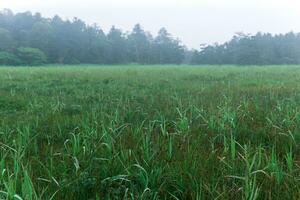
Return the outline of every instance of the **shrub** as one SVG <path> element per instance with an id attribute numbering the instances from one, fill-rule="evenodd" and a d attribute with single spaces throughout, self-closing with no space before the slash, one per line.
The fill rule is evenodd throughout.
<path id="1" fill-rule="evenodd" d="M 17 50 L 17 54 L 21 61 L 21 64 L 26 65 L 34 66 L 35 65 L 41 65 L 46 63 L 47 62 L 47 58 L 43 51 L 40 50 L 36 48 L 24 47 L 19 47 Z"/>
<path id="2" fill-rule="evenodd" d="M 12 49 L 14 45 L 14 41 L 12 37 L 10 32 L 6 29 L 0 27 L 0 50 L 5 50 Z"/>
<path id="3" fill-rule="evenodd" d="M 4 51 L 0 51 L 0 65 L 19 65 L 21 62 L 19 58 L 15 55 L 12 53 Z"/>

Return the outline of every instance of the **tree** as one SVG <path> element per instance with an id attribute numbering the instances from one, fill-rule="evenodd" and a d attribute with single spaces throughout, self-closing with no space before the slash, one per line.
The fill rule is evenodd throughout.
<path id="1" fill-rule="evenodd" d="M 122 31 L 121 30 L 116 28 L 113 26 L 110 30 L 107 36 L 107 37 L 109 44 L 109 63 L 115 64 L 126 63 L 127 61 L 127 46 L 126 39 L 123 35 Z"/>
<path id="2" fill-rule="evenodd" d="M 19 65 L 21 62 L 19 58 L 12 53 L 4 51 L 0 51 L 0 65 Z"/>
<path id="3" fill-rule="evenodd" d="M 109 43 L 107 38 L 105 34 L 97 25 L 87 27 L 85 34 L 86 36 L 86 47 L 88 49 L 84 52 L 85 58 L 84 62 L 87 63 L 102 64 L 109 63 Z"/>
<path id="4" fill-rule="evenodd" d="M 152 38 L 151 34 L 145 32 L 140 25 L 141 24 L 136 24 L 133 29 L 131 33 L 128 37 L 128 41 L 129 45 L 130 53 L 129 55 L 132 62 L 136 63 L 140 63 L 145 64 L 150 62 L 151 42 Z"/>
<path id="5" fill-rule="evenodd" d="M 29 32 L 29 36 L 28 40 L 29 40 L 30 47 L 37 48 L 43 51 L 44 52 L 48 55 L 51 50 L 50 47 L 51 47 L 51 43 L 53 40 L 54 35 L 53 33 L 53 29 L 49 22 L 45 20 L 34 23 L 33 25 Z"/>
<path id="6" fill-rule="evenodd" d="M 21 61 L 21 64 L 25 65 L 29 65 L 32 66 L 45 64 L 47 62 L 47 58 L 45 54 L 40 50 L 35 48 L 25 47 L 19 47 L 17 50 L 17 54 Z"/>
<path id="7" fill-rule="evenodd" d="M 300 34 L 296 34 L 291 32 L 291 33 L 276 35 L 272 35 L 268 33 L 258 33 L 255 35 L 249 35 L 241 33 L 237 33 L 231 40 L 223 44 L 219 45 L 209 45 L 203 48 L 198 51 L 194 51 L 192 60 L 193 64 L 226 64 L 249 65 L 283 64 L 300 64 Z"/>
<path id="8" fill-rule="evenodd" d="M 165 28 L 163 28 L 159 30 L 158 35 L 155 39 L 154 42 L 156 57 L 156 62 L 161 64 L 174 63 L 179 64 L 183 62 L 184 56 L 185 50 L 184 52 L 184 47 L 181 45 L 179 40 L 174 40 L 172 37 Z"/>
<path id="9" fill-rule="evenodd" d="M 164 28 L 160 29 L 157 36 L 155 38 L 138 24 L 134 26 L 131 32 L 125 33 L 113 26 L 107 35 L 97 24 L 89 25 L 77 18 L 70 20 L 65 20 L 57 16 L 50 18 L 45 18 L 39 13 L 24 12 L 14 14 L 11 10 L 5 9 L 0 12 L 0 50 L 2 54 L 2 64 L 7 63 L 18 63 L 12 61 L 18 59 L 24 63 L 29 65 L 37 63 L 54 63 L 71 64 L 78 63 L 111 64 L 136 63 L 143 64 L 179 64 L 183 63 L 202 64 L 228 64 L 247 65 L 252 64 L 256 65 L 275 64 L 300 64 L 300 34 L 291 32 L 286 34 L 282 34 L 274 35 L 266 33 L 258 33 L 254 35 L 240 33 L 236 33 L 232 39 L 222 44 L 214 44 L 201 46 L 198 50 L 189 51 L 179 40 L 175 38 Z M 32 48 L 24 51 L 21 47 Z"/>
<path id="10" fill-rule="evenodd" d="M 0 27 L 0 50 L 10 50 L 12 49 L 14 45 L 14 41 L 12 37 L 11 36 L 10 32 L 6 29 Z"/>

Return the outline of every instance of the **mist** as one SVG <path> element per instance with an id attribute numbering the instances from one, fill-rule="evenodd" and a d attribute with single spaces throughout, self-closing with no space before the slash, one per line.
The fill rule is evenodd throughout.
<path id="1" fill-rule="evenodd" d="M 79 18 L 90 24 L 97 23 L 107 33 L 113 24 L 125 32 L 131 30 L 136 23 L 142 24 L 145 29 L 156 35 L 158 30 L 163 26 L 172 34 L 179 38 L 190 48 L 198 48 L 201 43 L 212 44 L 216 42 L 222 43 L 230 39 L 236 32 L 255 33 L 261 31 L 275 34 L 293 31 L 300 32 L 300 23 L 297 22 L 300 16 L 300 3 L 294 0 L 282 1 L 270 1 L 272 0 L 253 1 L 247 0 L 243 1 L 231 0 L 227 1 L 213 0 L 196 1 L 192 0 L 184 1 L 169 1 L 147 0 L 141 1 L 131 0 L 126 2 L 117 0 L 110 1 L 106 0 L 97 1 L 93 0 L 86 1 L 80 0 L 73 1 L 43 0 L 44 1 L 32 0 L 25 1 L 17 0 L 1 0 L 0 9 L 8 8 L 15 12 L 19 12 L 30 11 L 34 13 L 39 11 L 43 16 L 52 17 L 57 14 L 64 19 L 72 19 L 75 17 Z"/>

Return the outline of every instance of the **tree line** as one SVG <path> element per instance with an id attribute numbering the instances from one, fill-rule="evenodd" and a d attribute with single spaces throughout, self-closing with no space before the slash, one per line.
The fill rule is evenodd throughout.
<path id="1" fill-rule="evenodd" d="M 228 42 L 223 43 L 225 44 L 203 45 L 198 51 L 194 51 L 192 58 L 191 63 L 196 64 L 224 64 L 247 65 L 258 65 L 281 64 L 300 64 L 300 33 L 295 33 L 291 32 L 286 34 L 273 35 L 269 33 L 260 33 L 260 32 L 255 35 L 247 35 L 242 33 L 238 33 Z"/>
<path id="2" fill-rule="evenodd" d="M 157 36 L 153 37 L 150 33 L 143 30 L 139 24 L 135 25 L 132 31 L 128 33 L 124 33 L 119 29 L 113 26 L 106 35 L 96 24 L 92 25 L 88 25 L 80 19 L 75 18 L 72 20 L 62 20 L 58 15 L 51 18 L 44 18 L 38 13 L 34 14 L 27 12 L 14 14 L 11 10 L 6 9 L 0 12 L 0 64 L 22 65 L 25 64 L 30 65 L 46 63 L 74 64 L 81 63 L 108 64 L 136 63 L 145 64 L 162 64 L 171 63 L 180 64 L 184 58 L 185 48 L 178 39 L 172 37 L 165 28 L 160 29 Z"/>
<path id="3" fill-rule="evenodd" d="M 38 65 L 50 63 L 67 64 L 77 64 L 81 63 L 100 64 L 127 64 L 131 63 L 146 64 L 236 64 L 300 64 L 300 34 L 292 33 L 277 35 L 258 33 L 253 36 L 240 33 L 236 35 L 229 41 L 223 44 L 205 45 L 201 45 L 198 50 L 190 50 L 178 39 L 173 37 L 165 28 L 161 28 L 155 37 L 145 30 L 138 24 L 133 27 L 132 31 L 128 32 L 123 32 L 119 29 L 113 26 L 108 33 L 104 33 L 97 24 L 89 25 L 77 18 L 70 20 L 64 20 L 58 16 L 51 18 L 42 17 L 40 13 L 33 14 L 30 12 L 18 13 L 14 14 L 10 9 L 5 9 L 0 12 L 0 65 Z"/>

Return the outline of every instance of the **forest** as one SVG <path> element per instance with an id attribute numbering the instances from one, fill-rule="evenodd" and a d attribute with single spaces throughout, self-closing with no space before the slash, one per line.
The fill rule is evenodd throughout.
<path id="1" fill-rule="evenodd" d="M 87 64 L 223 64 L 246 65 L 300 64 L 300 34 L 291 32 L 284 34 L 273 35 L 269 33 L 258 33 L 254 35 L 241 33 L 236 33 L 231 40 L 222 44 L 199 44 L 199 49 L 190 49 L 183 44 L 179 39 L 171 35 L 165 28 L 161 28 L 155 37 L 149 32 L 143 29 L 140 24 L 136 24 L 130 32 L 124 32 L 113 25 L 107 34 L 96 23 L 91 25 L 77 18 L 70 20 L 65 20 L 58 16 L 51 18 L 45 18 L 39 13 L 32 14 L 31 12 L 18 13 L 14 14 L 10 9 L 5 9 L 0 12 L 0 65 L 31 65 L 54 64 Z"/>

